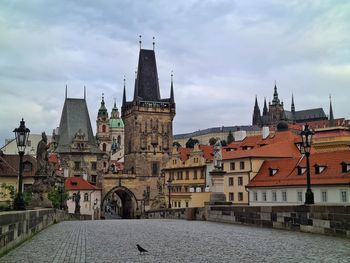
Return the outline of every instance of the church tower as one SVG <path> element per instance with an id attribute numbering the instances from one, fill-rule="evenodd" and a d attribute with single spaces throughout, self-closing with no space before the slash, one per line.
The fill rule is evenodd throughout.
<path id="1" fill-rule="evenodd" d="M 273 98 L 272 103 L 269 103 L 269 125 L 277 125 L 281 120 L 285 119 L 284 109 L 283 106 L 283 102 L 280 102 L 280 100 L 278 97 L 277 87 L 275 82 Z"/>
<path id="2" fill-rule="evenodd" d="M 104 152 L 109 152 L 110 150 L 110 139 L 109 132 L 108 117 L 108 113 L 104 100 L 104 94 L 102 94 L 102 98 L 100 107 L 98 112 L 97 119 L 97 131 L 96 136 L 98 140 L 100 149 Z"/>
<path id="3" fill-rule="evenodd" d="M 261 126 L 262 126 L 261 116 L 260 109 L 258 105 L 257 97 L 256 95 L 255 102 L 253 116 L 252 125 Z"/>
<path id="4" fill-rule="evenodd" d="M 173 132 L 172 129 L 172 122 L 175 115 L 175 104 L 173 86 L 173 82 L 171 79 L 170 98 L 162 99 L 160 93 L 155 53 L 154 50 L 140 49 L 137 73 L 135 81 L 133 101 L 126 101 L 126 92 L 124 86 L 123 102 L 121 112 L 125 127 L 124 148 L 125 153 L 124 158 L 124 168 L 126 172 L 134 174 L 138 177 L 155 177 L 160 176 L 161 169 L 164 167 L 171 153 Z"/>

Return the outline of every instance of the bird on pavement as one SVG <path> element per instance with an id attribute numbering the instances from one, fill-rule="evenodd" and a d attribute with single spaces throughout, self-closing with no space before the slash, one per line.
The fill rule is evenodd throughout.
<path id="1" fill-rule="evenodd" d="M 138 244 L 136 244 L 138 251 L 139 249 L 140 254 L 148 252 L 147 250 L 143 248 Z"/>

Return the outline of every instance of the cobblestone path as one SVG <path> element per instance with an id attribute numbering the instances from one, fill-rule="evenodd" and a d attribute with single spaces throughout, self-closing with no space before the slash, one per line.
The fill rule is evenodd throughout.
<path id="1" fill-rule="evenodd" d="M 5 256 L 0 258 L 0 262 L 51 262 L 149 262 L 251 262 L 349 262 L 350 256 L 350 240 L 346 239 L 294 232 L 236 225 L 194 221 L 172 220 L 104 220 L 102 221 L 77 221 L 63 222 L 52 226 L 44 230 Z M 148 254 L 140 255 L 136 247 L 137 243 L 149 250 Z"/>

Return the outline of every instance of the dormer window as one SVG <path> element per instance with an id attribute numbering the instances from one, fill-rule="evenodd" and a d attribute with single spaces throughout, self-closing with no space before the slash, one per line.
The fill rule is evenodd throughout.
<path id="1" fill-rule="evenodd" d="M 297 175 L 301 175 L 305 173 L 306 171 L 306 167 L 304 167 L 298 166 L 297 169 Z"/>
<path id="2" fill-rule="evenodd" d="M 343 162 L 341 163 L 342 167 L 342 173 L 345 173 L 350 172 L 350 163 Z"/>
<path id="3" fill-rule="evenodd" d="M 269 168 L 269 176 L 273 176 L 277 173 L 279 169 L 273 168 Z"/>
<path id="4" fill-rule="evenodd" d="M 326 165 L 319 165 L 317 164 L 313 167 L 315 167 L 315 174 L 320 174 L 326 169 Z"/>

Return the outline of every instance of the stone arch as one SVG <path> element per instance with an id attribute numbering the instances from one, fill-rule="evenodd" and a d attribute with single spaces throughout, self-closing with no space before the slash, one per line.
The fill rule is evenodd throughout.
<path id="1" fill-rule="evenodd" d="M 137 199 L 133 192 L 129 189 L 123 186 L 116 186 L 109 191 L 104 197 L 102 203 L 102 212 L 101 214 L 103 218 L 108 219 L 128 219 L 136 217 L 136 213 L 139 209 Z"/>

